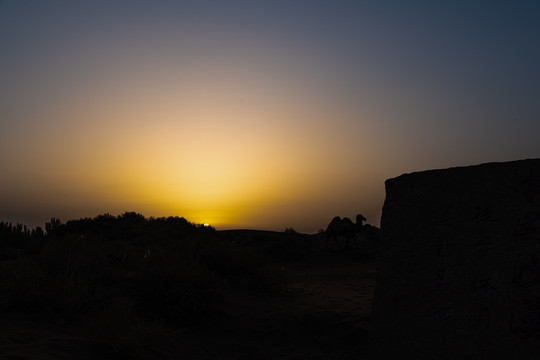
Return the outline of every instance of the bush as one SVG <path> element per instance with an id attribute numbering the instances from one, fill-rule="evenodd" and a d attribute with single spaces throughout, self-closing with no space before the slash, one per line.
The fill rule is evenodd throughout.
<path id="1" fill-rule="evenodd" d="M 41 252 L 35 255 L 4 264 L 1 273 L 4 286 L 4 293 L 9 299 L 3 302 L 4 307 L 13 308 L 40 309 L 60 312 L 66 315 L 93 310 L 102 295 L 103 285 L 113 273 L 100 248 L 95 242 L 70 236 L 64 237 L 51 237 Z"/>
<path id="2" fill-rule="evenodd" d="M 297 234 L 297 232 L 294 228 L 290 227 L 287 227 L 283 232 L 287 234 Z"/>
<path id="3" fill-rule="evenodd" d="M 153 314 L 168 322 L 183 323 L 194 325 L 204 321 L 218 314 L 220 305 L 223 299 L 223 282 L 216 276 L 195 261 L 194 254 L 176 253 L 172 254 L 155 249 L 142 261 L 135 277 L 135 295 L 143 311 L 147 314 Z"/>
<path id="4" fill-rule="evenodd" d="M 227 292 L 235 287 L 247 287 L 270 293 L 280 291 L 284 278 L 283 273 L 268 260 L 269 256 L 259 249 L 240 247 L 220 238 L 215 230 L 196 226 L 181 218 L 164 218 L 147 220 L 134 213 L 127 213 L 119 217 L 107 215 L 63 223 L 53 218 L 47 226 L 47 234 L 41 240 L 39 248 L 18 259 L 0 262 L 0 309 L 52 312 L 63 317 L 81 317 L 87 320 L 91 319 L 97 328 L 109 321 L 114 322 L 114 316 L 122 316 L 118 324 L 129 328 L 138 326 L 142 318 L 183 327 L 196 325 L 209 320 L 214 321 L 226 305 Z M 116 315 L 117 299 L 129 299 L 130 305 Z M 108 326 L 112 333 L 123 330 Z"/>
<path id="5" fill-rule="evenodd" d="M 1 284 L 0 301 L 0 306 L 5 309 L 14 310 L 36 311 L 46 309 L 46 298 L 51 297 L 50 281 L 47 276 L 34 260 L 24 258 L 15 261 L 3 262 L 0 268 L 0 280 Z"/>

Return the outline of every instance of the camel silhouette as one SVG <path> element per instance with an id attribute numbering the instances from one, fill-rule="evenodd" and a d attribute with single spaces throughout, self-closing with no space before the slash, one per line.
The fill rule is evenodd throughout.
<path id="1" fill-rule="evenodd" d="M 366 219 L 363 215 L 359 214 L 356 217 L 356 223 L 353 223 L 350 219 L 346 217 L 342 219 L 338 216 L 334 217 L 326 229 L 325 248 L 328 249 L 328 242 L 330 238 L 333 238 L 338 248 L 342 249 L 346 249 L 351 239 L 354 241 L 357 246 L 356 234 L 363 232 L 363 223 Z M 344 237 L 346 241 L 344 246 L 341 246 L 339 239 Z"/>

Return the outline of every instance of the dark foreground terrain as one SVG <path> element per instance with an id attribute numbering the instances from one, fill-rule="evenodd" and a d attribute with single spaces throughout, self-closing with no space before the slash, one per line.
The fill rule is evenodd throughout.
<path id="1" fill-rule="evenodd" d="M 130 219 L 122 231 L 112 236 L 92 230 L 92 226 L 60 227 L 55 236 L 46 236 L 42 245 L 31 244 L 34 251 L 11 251 L 12 256 L 4 256 L 1 262 L 0 331 L 0 359 L 305 359 L 367 359 L 368 341 L 375 276 L 376 239 L 372 237 L 346 250 L 327 250 L 320 247 L 325 236 L 245 230 L 216 231 L 188 225 L 181 231 L 175 221 L 173 234 L 145 220 L 133 228 Z"/>

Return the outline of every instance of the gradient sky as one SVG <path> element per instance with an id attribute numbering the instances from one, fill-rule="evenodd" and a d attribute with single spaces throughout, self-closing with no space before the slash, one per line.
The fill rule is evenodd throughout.
<path id="1" fill-rule="evenodd" d="M 235 0 L 231 1 L 115 0 L 70 1 L 50 0 L 0 0 L 0 220 L 41 226 L 53 216 L 65 220 L 107 213 L 139 212 L 146 216 L 183 216 L 196 223 L 210 223 L 219 229 L 244 228 L 282 230 L 289 226 L 303 232 L 316 232 L 337 215 L 353 217 L 360 211 L 371 224 L 378 226 L 384 199 L 384 180 L 406 172 L 490 162 L 540 157 L 540 1 L 443 1 Z"/>

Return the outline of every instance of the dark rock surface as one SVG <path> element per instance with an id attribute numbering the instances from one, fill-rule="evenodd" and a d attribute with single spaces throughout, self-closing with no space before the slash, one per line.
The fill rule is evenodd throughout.
<path id="1" fill-rule="evenodd" d="M 534 159 L 421 172 L 403 175 L 386 181 L 386 196 L 381 223 L 382 234 L 375 294 L 371 346 L 373 359 L 540 359 L 540 159 Z"/>

